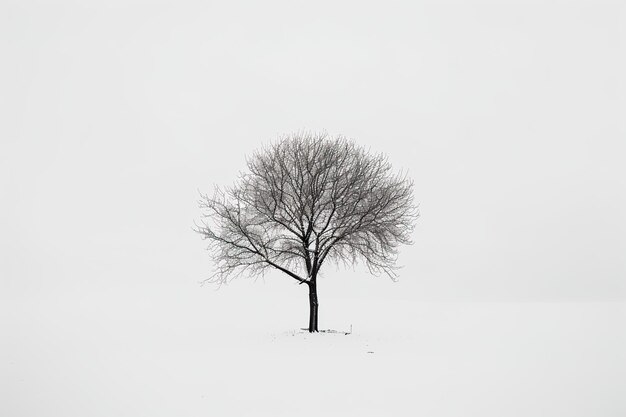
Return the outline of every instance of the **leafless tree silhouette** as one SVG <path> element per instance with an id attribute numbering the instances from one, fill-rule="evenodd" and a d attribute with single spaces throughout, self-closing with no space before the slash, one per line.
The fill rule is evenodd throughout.
<path id="1" fill-rule="evenodd" d="M 347 264 L 363 261 L 371 273 L 378 275 L 384 273 L 396 280 L 396 262 L 399 244 L 411 244 L 410 236 L 419 214 L 413 200 L 413 183 L 404 173 L 393 173 L 386 157 L 381 154 L 372 154 L 342 136 L 332 138 L 325 134 L 298 133 L 284 137 L 254 153 L 247 160 L 247 169 L 231 187 L 217 188 L 213 196 L 202 194 L 199 203 L 203 213 L 201 224 L 195 228 L 209 244 L 216 266 L 215 273 L 206 281 L 224 283 L 243 272 L 257 277 L 273 267 L 309 288 L 310 313 L 308 331 L 318 332 L 317 278 L 321 267 L 330 261 Z"/>

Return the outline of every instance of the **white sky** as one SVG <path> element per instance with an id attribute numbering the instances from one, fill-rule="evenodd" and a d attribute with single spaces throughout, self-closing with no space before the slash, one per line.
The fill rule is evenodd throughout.
<path id="1" fill-rule="evenodd" d="M 228 184 L 243 166 L 244 155 L 277 135 L 300 129 L 322 130 L 351 137 L 365 146 L 387 153 L 396 167 L 410 170 L 422 214 L 415 235 L 416 244 L 401 251 L 401 282 L 363 277 L 363 272 L 326 271 L 320 294 L 376 296 L 426 300 L 626 300 L 626 8 L 623 2 L 454 3 L 285 1 L 281 2 L 132 2 L 4 1 L 0 7 L 0 196 L 0 273 L 3 296 L 13 297 L 71 291 L 98 291 L 102 289 L 195 287 L 212 266 L 201 239 L 190 231 L 194 218 L 198 218 L 197 189 L 208 191 L 214 183 Z M 296 292 L 288 277 L 273 275 L 242 294 Z"/>

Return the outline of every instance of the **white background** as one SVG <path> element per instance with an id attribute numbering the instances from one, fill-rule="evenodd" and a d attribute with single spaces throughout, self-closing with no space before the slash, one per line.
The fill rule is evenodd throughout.
<path id="1" fill-rule="evenodd" d="M 129 1 L 103 2 L 55 1 L 3 1 L 0 6 L 0 295 L 1 308 L 0 414 L 10 416 L 380 415 L 617 416 L 626 414 L 623 386 L 626 379 L 626 255 L 626 5 L 622 2 L 279 2 Z M 211 261 L 191 227 L 199 215 L 196 192 L 231 182 L 243 167 L 245 155 L 278 135 L 304 129 L 347 135 L 375 152 L 385 152 L 397 169 L 405 168 L 415 181 L 421 213 L 413 246 L 402 249 L 400 282 L 369 276 L 362 270 L 325 270 L 320 283 L 320 327 L 354 331 L 352 335 L 304 335 L 297 330 L 307 324 L 307 290 L 278 273 L 256 282 L 243 279 L 219 290 L 197 284 L 210 274 Z"/>

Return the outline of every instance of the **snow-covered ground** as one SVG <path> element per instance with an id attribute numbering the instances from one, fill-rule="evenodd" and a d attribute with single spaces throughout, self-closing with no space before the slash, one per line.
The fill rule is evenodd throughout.
<path id="1" fill-rule="evenodd" d="M 3 305 L 0 415 L 13 417 L 60 416 L 382 416 L 626 416 L 626 331 L 626 305 L 622 303 L 411 303 L 402 300 L 322 299 L 321 327 L 354 331 L 350 334 L 336 333 L 309 334 L 298 329 L 306 323 L 306 297 L 281 301 L 246 299 L 247 311 L 232 292 L 193 289 L 125 293 L 111 289 L 91 296 L 71 294 L 6 299 Z"/>

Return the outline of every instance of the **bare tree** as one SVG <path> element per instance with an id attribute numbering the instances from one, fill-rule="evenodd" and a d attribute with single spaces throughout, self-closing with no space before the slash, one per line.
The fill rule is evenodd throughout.
<path id="1" fill-rule="evenodd" d="M 203 212 L 202 223 L 195 228 L 209 244 L 217 270 L 207 281 L 225 283 L 242 273 L 259 276 L 269 269 L 276 269 L 309 288 L 310 313 L 308 331 L 318 332 L 317 278 L 321 267 L 330 261 L 347 264 L 363 261 L 371 273 L 378 275 L 384 273 L 396 280 L 396 262 L 399 244 L 411 244 L 410 236 L 418 216 L 417 208 L 413 201 L 413 183 L 405 174 L 392 172 L 390 163 L 382 153 L 374 155 L 343 137 L 330 138 L 327 134 L 299 133 L 284 137 L 254 153 L 247 160 L 247 169 L 231 187 L 217 188 L 213 196 L 202 194 L 199 204 Z"/>

